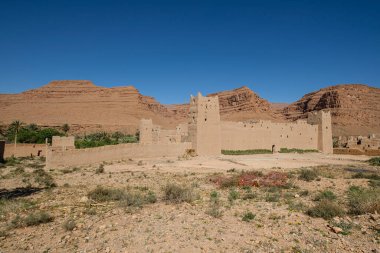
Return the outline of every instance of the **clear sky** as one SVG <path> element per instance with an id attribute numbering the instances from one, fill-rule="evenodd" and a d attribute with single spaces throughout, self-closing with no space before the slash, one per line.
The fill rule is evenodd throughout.
<path id="1" fill-rule="evenodd" d="M 61 0 L 0 0 L 0 93 L 14 93 L 41 86 L 52 80 L 79 79 L 92 80 L 95 84 L 108 87 L 115 86 L 133 85 L 144 94 L 153 96 L 163 103 L 187 103 L 190 94 L 196 94 L 198 90 L 205 94 L 246 85 L 263 97 L 273 102 L 293 102 L 306 93 L 331 85 L 345 83 L 362 83 L 380 88 L 380 0 L 348 0 L 273 0 L 189 1 L 183 0 L 163 1 Z"/>

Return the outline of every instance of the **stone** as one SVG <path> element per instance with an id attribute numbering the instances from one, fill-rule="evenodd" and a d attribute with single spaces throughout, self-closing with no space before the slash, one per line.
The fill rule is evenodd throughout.
<path id="1" fill-rule="evenodd" d="M 88 197 L 84 196 L 82 198 L 81 196 L 80 203 L 87 203 L 89 201 Z"/>
<path id="2" fill-rule="evenodd" d="M 342 230 L 344 229 L 338 228 L 340 227 L 333 226 L 332 228 L 331 226 L 331 230 L 335 233 L 338 234 L 344 231 Z"/>

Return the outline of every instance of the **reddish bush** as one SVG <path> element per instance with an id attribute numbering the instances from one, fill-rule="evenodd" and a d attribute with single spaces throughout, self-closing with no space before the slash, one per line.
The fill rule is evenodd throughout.
<path id="1" fill-rule="evenodd" d="M 275 186 L 280 187 L 286 185 L 288 181 L 288 177 L 286 173 L 278 172 L 271 172 L 265 175 L 259 172 L 253 171 L 251 172 L 244 172 L 239 175 L 230 177 L 219 176 L 211 178 L 210 181 L 214 183 L 223 188 L 228 187 L 237 186 L 244 187 L 242 186 L 263 187 L 271 187 Z"/>

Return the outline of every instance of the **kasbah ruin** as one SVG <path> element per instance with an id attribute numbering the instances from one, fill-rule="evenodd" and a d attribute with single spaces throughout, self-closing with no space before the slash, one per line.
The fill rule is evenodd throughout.
<path id="1" fill-rule="evenodd" d="M 189 104 L 168 106 L 163 106 L 152 98 L 143 96 L 133 87 L 104 88 L 87 81 L 54 81 L 40 88 L 13 95 L 0 95 L 1 133 L 3 139 L 0 143 L 0 252 L 242 252 L 380 252 L 380 173 L 379 169 L 380 141 L 379 89 L 363 85 L 336 85 L 307 94 L 297 102 L 277 108 L 246 87 L 204 96 L 200 93 L 190 97 Z M 121 112 L 127 110 L 130 124 L 126 124 L 125 117 L 114 117 L 114 111 Z M 59 118 L 51 111 L 59 111 Z"/>

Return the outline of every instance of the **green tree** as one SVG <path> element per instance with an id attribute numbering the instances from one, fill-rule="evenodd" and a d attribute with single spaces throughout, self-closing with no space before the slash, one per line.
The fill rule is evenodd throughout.
<path id="1" fill-rule="evenodd" d="M 19 120 L 16 120 L 12 122 L 9 127 L 12 131 L 14 134 L 14 148 L 16 151 L 17 143 L 17 136 L 20 130 L 24 124 L 24 123 Z"/>
<path id="2" fill-rule="evenodd" d="M 6 135 L 6 126 L 2 124 L 0 124 L 0 136 L 5 137 Z"/>
<path id="3" fill-rule="evenodd" d="M 62 125 L 62 129 L 64 132 L 66 136 L 68 132 L 70 129 L 70 127 L 67 123 Z"/>

